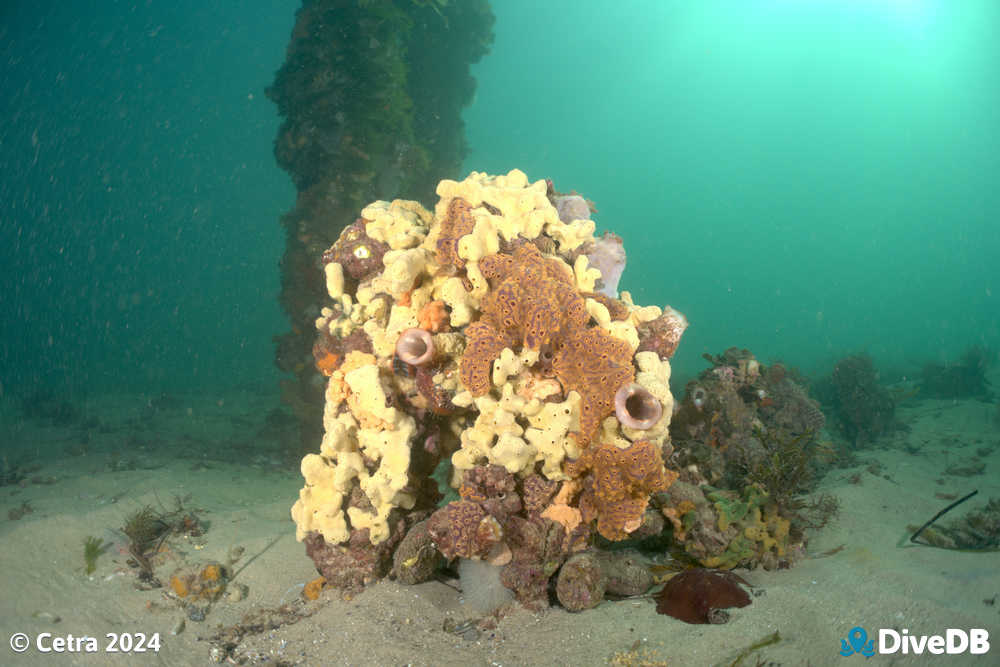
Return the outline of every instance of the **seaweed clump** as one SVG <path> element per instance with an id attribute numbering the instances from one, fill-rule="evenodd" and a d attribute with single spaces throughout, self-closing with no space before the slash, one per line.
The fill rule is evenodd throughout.
<path id="1" fill-rule="evenodd" d="M 958 362 L 942 364 L 938 363 L 927 363 L 923 367 L 919 384 L 921 394 L 928 397 L 944 399 L 979 398 L 991 401 L 992 395 L 986 373 L 994 361 L 994 356 L 986 347 L 974 345 L 967 348 Z"/>
<path id="2" fill-rule="evenodd" d="M 770 500 L 782 508 L 791 509 L 800 507 L 802 503 L 800 495 L 808 490 L 808 485 L 813 476 L 811 468 L 812 451 L 814 447 L 813 432 L 807 431 L 797 434 L 792 434 L 782 429 L 766 429 L 756 426 L 754 433 L 763 450 L 757 458 L 749 462 L 746 478 L 750 483 L 759 485 L 767 494 Z"/>
<path id="3" fill-rule="evenodd" d="M 945 526 L 932 526 L 935 520 L 952 508 L 976 494 L 973 492 L 947 507 L 914 533 L 910 541 L 946 549 L 976 551 L 992 551 L 1000 549 L 1000 498 L 991 498 L 983 509 L 971 511 L 968 515 Z M 918 541 L 917 536 L 922 536 L 923 541 Z"/>
<path id="4" fill-rule="evenodd" d="M 804 553 L 805 530 L 822 526 L 837 510 L 836 500 L 826 495 L 809 502 L 803 497 L 814 488 L 815 479 L 835 454 L 830 445 L 817 438 L 826 421 L 816 402 L 809 397 L 802 378 L 779 362 L 764 367 L 749 350 L 731 348 L 719 355 L 704 355 L 712 366 L 686 385 L 686 395 L 669 427 L 675 449 L 667 465 L 680 471 L 680 480 L 656 498 L 662 514 L 672 523 L 674 542 L 683 547 L 686 556 L 709 568 L 760 567 L 770 569 L 787 567 Z"/>
<path id="5" fill-rule="evenodd" d="M 128 551 L 131 557 L 129 564 L 139 569 L 139 579 L 150 584 L 155 581 L 151 557 L 158 552 L 164 541 L 171 531 L 171 526 L 164 518 L 162 513 L 148 505 L 128 515 L 121 531 L 129 538 Z"/>
<path id="6" fill-rule="evenodd" d="M 824 397 L 831 405 L 835 421 L 846 438 L 857 448 L 872 442 L 882 435 L 890 432 L 896 427 L 895 416 L 895 402 L 887 389 L 879 383 L 879 375 L 871 358 L 865 354 L 847 356 L 836 363 L 831 376 L 824 381 L 825 388 Z"/>
<path id="7" fill-rule="evenodd" d="M 60 396 L 50 389 L 39 389 L 28 395 L 21 397 L 20 404 L 24 418 L 37 422 L 50 424 L 56 426 L 70 426 L 77 422 L 81 419 L 81 413 L 78 407 Z"/>
<path id="8" fill-rule="evenodd" d="M 5 453 L 0 460 L 0 486 L 13 485 L 20 484 L 25 478 L 24 469 L 16 462 L 10 463 Z"/>
<path id="9" fill-rule="evenodd" d="M 85 572 L 88 576 L 96 570 L 96 561 L 111 545 L 100 538 L 92 536 L 87 536 L 84 540 L 84 550 Z"/>
<path id="10" fill-rule="evenodd" d="M 185 498 L 175 497 L 175 508 L 171 510 L 157 509 L 148 504 L 128 515 L 121 530 L 129 539 L 128 550 L 130 557 L 129 564 L 138 570 L 139 580 L 156 588 L 161 585 L 154 575 L 154 558 L 160 551 L 165 540 L 173 534 L 185 534 L 191 536 L 200 536 L 204 531 L 205 525 L 198 515 L 200 510 L 184 507 Z"/>
<path id="11" fill-rule="evenodd" d="M 31 506 L 29 501 L 23 501 L 21 505 L 17 507 L 8 510 L 8 519 L 13 521 L 22 519 L 25 515 L 33 512 L 34 510 Z"/>

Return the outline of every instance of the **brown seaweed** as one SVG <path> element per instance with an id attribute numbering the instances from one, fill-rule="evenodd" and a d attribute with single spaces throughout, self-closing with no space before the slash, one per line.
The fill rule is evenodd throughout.
<path id="1" fill-rule="evenodd" d="M 751 604 L 750 596 L 741 586 L 751 586 L 743 578 L 728 571 L 703 568 L 694 568 L 683 572 L 671 578 L 656 596 L 657 612 L 668 615 L 691 624 L 716 624 L 728 622 L 729 616 L 725 609 L 733 607 L 744 607 Z"/>
<path id="2" fill-rule="evenodd" d="M 910 542 L 921 545 L 949 549 L 967 551 L 1000 551 L 1000 499 L 991 498 L 985 507 L 970 512 L 964 517 L 944 526 L 932 525 L 944 514 L 976 495 L 979 491 L 974 491 L 951 503 L 940 511 L 916 530 L 910 538 Z"/>
<path id="3" fill-rule="evenodd" d="M 953 502 L 938 512 L 932 517 L 918 528 L 910 537 L 910 542 L 920 544 L 917 539 L 923 532 L 931 526 L 942 516 L 951 510 L 978 494 L 978 488 L 970 493 Z"/>

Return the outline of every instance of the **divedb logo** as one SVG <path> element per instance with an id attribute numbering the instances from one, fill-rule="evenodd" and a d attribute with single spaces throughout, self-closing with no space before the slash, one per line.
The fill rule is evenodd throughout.
<path id="1" fill-rule="evenodd" d="M 900 631 L 882 628 L 878 632 L 878 642 L 876 650 L 874 639 L 869 639 L 864 627 L 856 626 L 847 633 L 847 638 L 841 640 L 840 654 L 845 657 L 857 654 L 869 658 L 877 653 L 884 655 L 899 654 L 920 655 L 924 654 L 941 655 L 950 655 L 967 653 L 975 655 L 986 654 L 990 649 L 988 630 L 975 628 L 967 630 L 952 628 L 946 629 L 944 635 L 911 635 L 905 627 Z"/>

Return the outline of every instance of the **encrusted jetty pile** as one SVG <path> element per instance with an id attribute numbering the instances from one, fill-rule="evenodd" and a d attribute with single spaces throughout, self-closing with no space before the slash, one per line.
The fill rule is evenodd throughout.
<path id="1" fill-rule="evenodd" d="M 665 512 L 650 510 L 650 496 L 667 490 L 678 474 L 663 465 L 671 453 L 668 428 L 673 411 L 669 361 L 688 322 L 674 309 L 637 305 L 616 286 L 626 259 L 620 238 L 610 234 L 595 238 L 588 202 L 578 195 L 559 195 L 546 180 L 532 183 L 516 169 L 503 177 L 474 173 L 462 182 L 441 181 L 433 214 L 414 201 L 374 202 L 323 257 L 330 304 L 317 321 L 316 365 L 327 378 L 321 452 L 307 455 L 300 466 L 306 483 L 292 510 L 298 536 L 330 585 L 352 590 L 391 572 L 406 583 L 429 579 L 443 559 L 481 559 L 500 568 L 500 579 L 524 605 L 547 606 L 550 578 L 556 575 L 560 602 L 571 608 L 590 607 L 617 584 L 592 549 L 596 534 L 612 542 L 663 531 Z"/>

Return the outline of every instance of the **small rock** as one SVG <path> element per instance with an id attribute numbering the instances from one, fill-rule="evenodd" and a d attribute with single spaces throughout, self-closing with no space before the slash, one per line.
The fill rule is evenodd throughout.
<path id="1" fill-rule="evenodd" d="M 560 569 L 556 584 L 556 591 L 558 600 L 567 611 L 576 612 L 587 610 L 595 607 L 603 600 L 607 584 L 607 578 L 600 559 L 594 552 L 583 552 L 573 555 Z"/>
<path id="2" fill-rule="evenodd" d="M 248 585 L 238 583 L 236 584 L 230 584 L 227 590 L 226 597 L 226 601 L 233 603 L 242 601 L 248 596 Z"/>
<path id="3" fill-rule="evenodd" d="M 429 581 L 442 563 L 443 558 L 434 545 L 428 530 L 428 521 L 424 520 L 413 526 L 403 539 L 393 556 L 393 570 L 398 580 L 408 585 L 412 585 Z"/>
<path id="4" fill-rule="evenodd" d="M 47 622 L 52 623 L 58 623 L 61 621 L 61 617 L 51 612 L 47 611 L 37 611 L 32 614 L 33 618 Z"/>
<path id="5" fill-rule="evenodd" d="M 196 622 L 200 622 L 205 620 L 207 609 L 208 608 L 195 605 L 190 605 L 187 609 L 187 619 Z"/>
<path id="6" fill-rule="evenodd" d="M 707 616 L 709 624 L 724 624 L 729 622 L 730 618 L 729 612 L 724 609 L 710 609 Z"/>

